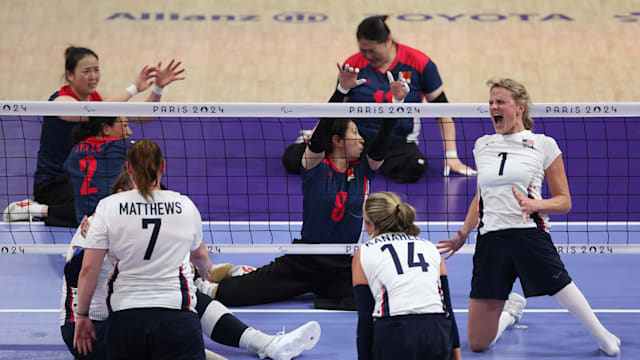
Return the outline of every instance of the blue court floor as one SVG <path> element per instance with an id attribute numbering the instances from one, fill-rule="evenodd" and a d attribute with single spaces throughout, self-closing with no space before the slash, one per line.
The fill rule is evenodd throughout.
<path id="1" fill-rule="evenodd" d="M 71 359 L 62 340 L 58 324 L 63 260 L 60 255 L 17 255 L 0 257 L 0 359 Z M 530 298 L 521 323 L 507 331 L 496 345 L 484 353 L 472 353 L 468 348 L 466 338 L 467 308 L 471 271 L 471 255 L 459 254 L 447 261 L 454 306 L 462 341 L 463 357 L 477 359 L 577 359 L 606 357 L 598 349 L 595 341 L 579 323 L 550 297 Z M 565 255 L 563 258 L 571 276 L 590 302 L 604 325 L 622 339 L 620 359 L 637 359 L 640 355 L 640 283 L 633 275 L 640 273 L 640 262 L 637 255 L 617 255 L 589 254 L 585 255 Z M 302 355 L 299 359 L 356 359 L 355 335 L 357 318 L 355 312 L 318 311 L 313 309 L 312 295 L 308 294 L 285 302 L 233 309 L 235 314 L 249 325 L 269 333 L 292 329 L 310 320 L 317 320 L 322 328 L 322 335 L 316 348 Z M 216 255 L 214 261 L 259 265 L 267 263 L 273 256 L 252 254 L 240 255 L 223 255 Z M 258 359 L 242 350 L 219 345 L 207 339 L 205 343 L 207 347 L 231 359 Z M 518 283 L 514 290 L 521 291 Z"/>

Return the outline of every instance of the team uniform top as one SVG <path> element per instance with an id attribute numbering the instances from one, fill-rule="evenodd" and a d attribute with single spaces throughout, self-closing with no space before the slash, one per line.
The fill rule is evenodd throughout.
<path id="1" fill-rule="evenodd" d="M 560 149 L 554 139 L 543 134 L 535 134 L 527 129 L 518 133 L 507 135 L 495 134 L 483 136 L 476 140 L 473 152 L 478 170 L 478 201 L 480 221 L 478 227 L 481 235 L 491 231 L 518 228 L 539 228 L 548 232 L 549 226 L 548 215 L 536 212 L 529 215 L 523 225 L 522 211 L 512 191 L 512 186 L 522 193 L 533 199 L 542 199 L 541 192 L 542 182 L 545 176 L 545 171 L 561 153 Z"/>
<path id="2" fill-rule="evenodd" d="M 107 306 L 110 312 L 138 308 L 163 308 L 195 311 L 195 287 L 193 283 L 193 273 L 189 261 L 190 251 L 198 249 L 202 241 L 202 227 L 200 212 L 189 198 L 176 192 L 157 190 L 153 192 L 154 199 L 150 202 L 146 201 L 136 189 L 112 195 L 100 201 L 96 209 L 95 216 L 84 244 L 84 248 L 107 249 L 116 260 L 108 285 Z"/>
<path id="3" fill-rule="evenodd" d="M 83 254 L 84 238 L 79 227 L 73 237 L 66 256 L 69 261 L 65 264 L 62 289 L 60 320 L 60 326 L 76 322 L 75 313 L 78 304 L 77 291 L 77 285 L 80 271 L 82 266 Z M 108 310 L 106 305 L 107 289 L 107 282 L 116 260 L 110 255 L 106 255 L 104 259 L 99 275 L 96 289 L 90 303 L 89 314 L 89 318 L 95 321 L 105 321 L 108 317 Z M 74 254 L 73 247 L 80 247 Z"/>
<path id="4" fill-rule="evenodd" d="M 34 182 L 38 184 L 53 180 L 57 177 L 65 175 L 63 165 L 72 148 L 72 129 L 77 123 L 63 120 L 54 116 L 44 116 L 42 126 L 40 140 L 40 147 L 38 153 L 37 168 L 35 174 Z M 69 85 L 65 85 L 58 91 L 51 95 L 48 101 L 52 101 L 61 96 L 69 96 L 79 101 L 78 97 L 74 94 Z M 95 92 L 90 95 L 89 101 L 103 101 L 98 92 Z"/>
<path id="5" fill-rule="evenodd" d="M 125 162 L 127 149 L 133 144 L 129 141 L 113 138 L 98 139 L 91 137 L 82 141 L 72 148 L 65 164 L 66 173 L 74 189 L 76 217 L 79 224 L 84 215 L 92 215 L 99 200 L 111 194 L 111 186 L 118 177 Z"/>
<path id="6" fill-rule="evenodd" d="M 410 90 L 404 100 L 405 103 L 419 103 L 423 101 L 425 93 L 431 93 L 443 84 L 435 64 L 427 55 L 418 50 L 402 44 L 396 43 L 397 49 L 397 54 L 389 69 L 376 69 L 359 53 L 352 55 L 343 63 L 361 69 L 357 77 L 369 80 L 365 84 L 352 88 L 348 96 L 351 102 L 376 103 L 392 103 L 392 94 L 388 78 L 386 74 L 389 70 L 396 80 L 403 78 L 407 80 Z M 394 128 L 392 140 L 397 142 L 409 140 L 416 140 L 420 125 L 419 118 L 413 119 L 400 119 Z M 366 138 L 372 139 L 376 134 L 380 126 L 381 119 L 359 119 L 355 119 L 361 133 Z"/>
<path id="7" fill-rule="evenodd" d="M 402 233 L 386 233 L 378 236 L 364 243 L 360 250 L 360 259 L 362 268 L 367 280 L 375 301 L 375 305 L 372 316 L 377 318 L 392 316 L 414 314 L 445 313 L 440 286 L 440 265 L 441 257 L 436 247 L 427 240 Z"/>
<path id="8" fill-rule="evenodd" d="M 363 152 L 359 160 L 351 162 L 345 172 L 338 170 L 330 159 L 326 158 L 318 165 L 308 170 L 302 167 L 303 207 L 303 224 L 301 234 L 304 240 L 311 243 L 355 243 L 359 241 L 362 231 L 362 207 L 370 188 L 370 181 L 375 176 L 376 172 L 370 168 L 366 154 Z"/>

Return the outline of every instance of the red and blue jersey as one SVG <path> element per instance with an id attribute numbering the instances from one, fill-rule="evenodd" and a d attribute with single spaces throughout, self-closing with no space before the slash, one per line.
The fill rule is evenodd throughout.
<path id="1" fill-rule="evenodd" d="M 351 162 L 345 171 L 341 171 L 327 158 L 313 168 L 308 170 L 302 168 L 303 206 L 303 214 L 302 237 L 306 242 L 315 243 L 357 243 L 361 235 L 363 222 L 362 211 L 364 201 L 369 192 L 371 179 L 375 176 L 376 172 L 369 167 L 369 163 L 364 151 L 359 160 Z"/>
<path id="2" fill-rule="evenodd" d="M 396 42 L 397 54 L 389 69 L 381 69 L 375 68 L 359 53 L 351 56 L 343 63 L 361 69 L 357 77 L 367 79 L 366 83 L 350 90 L 349 96 L 351 102 L 374 103 L 392 103 L 392 94 L 388 78 L 386 74 L 388 70 L 393 74 L 394 79 L 405 78 L 410 88 L 410 93 L 404 98 L 404 103 L 419 103 L 423 101 L 425 95 L 434 91 L 443 85 L 435 63 L 425 54 L 420 51 Z M 380 119 L 372 119 L 356 118 L 356 123 L 361 134 L 366 138 L 372 139 L 376 135 L 380 125 Z M 393 141 L 406 141 L 407 136 L 413 131 L 413 119 L 399 119 L 393 132 Z"/>
<path id="3" fill-rule="evenodd" d="M 35 174 L 34 183 L 38 184 L 50 181 L 65 174 L 63 165 L 72 147 L 72 128 L 77 124 L 76 122 L 66 121 L 54 116 L 44 116 L 42 126 L 40 140 L 40 147 L 38 153 L 37 168 Z M 51 95 L 48 101 L 52 101 L 61 96 L 69 96 L 79 101 L 78 97 L 74 93 L 69 85 L 65 85 L 58 91 Z M 90 95 L 89 101 L 102 101 L 102 98 L 97 91 Z"/>
<path id="4" fill-rule="evenodd" d="M 112 185 L 120 173 L 122 167 L 126 160 L 126 152 L 131 145 L 130 141 L 113 138 L 98 138 L 90 137 L 77 144 L 72 148 L 65 165 L 67 175 L 74 190 L 76 218 L 79 224 L 85 215 L 91 216 L 100 200 L 110 195 Z"/>

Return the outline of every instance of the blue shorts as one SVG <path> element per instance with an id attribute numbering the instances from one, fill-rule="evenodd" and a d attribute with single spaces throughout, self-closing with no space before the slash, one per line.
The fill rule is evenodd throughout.
<path id="1" fill-rule="evenodd" d="M 452 321 L 443 314 L 412 314 L 379 318 L 375 318 L 373 328 L 372 359 L 377 360 L 446 360 L 451 358 L 452 348 Z"/>
<path id="2" fill-rule="evenodd" d="M 516 278 L 520 279 L 525 297 L 548 295 L 554 295 L 572 281 L 548 233 L 535 227 L 530 229 L 512 229 L 489 232 L 478 237 L 473 262 L 473 272 L 470 297 L 478 299 L 493 299 L 506 300 L 511 291 Z"/>
<path id="3" fill-rule="evenodd" d="M 196 313 L 189 311 L 155 308 L 139 308 L 114 312 L 109 315 L 106 331 L 107 359 L 130 359 L 205 360 L 203 338 L 199 319 Z"/>

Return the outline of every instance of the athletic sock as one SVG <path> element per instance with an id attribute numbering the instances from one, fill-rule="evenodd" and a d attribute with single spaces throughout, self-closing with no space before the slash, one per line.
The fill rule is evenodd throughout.
<path id="1" fill-rule="evenodd" d="M 266 348 L 272 341 L 275 337 L 264 333 L 261 331 L 249 327 L 243 332 L 239 342 L 239 347 L 245 349 L 254 354 L 260 354 L 264 353 Z"/>
<path id="2" fill-rule="evenodd" d="M 500 316 L 498 328 L 496 336 L 489 346 L 490 346 L 494 345 L 504 332 L 506 329 L 512 326 L 516 323 L 516 319 L 509 313 L 507 311 L 503 311 Z"/>

